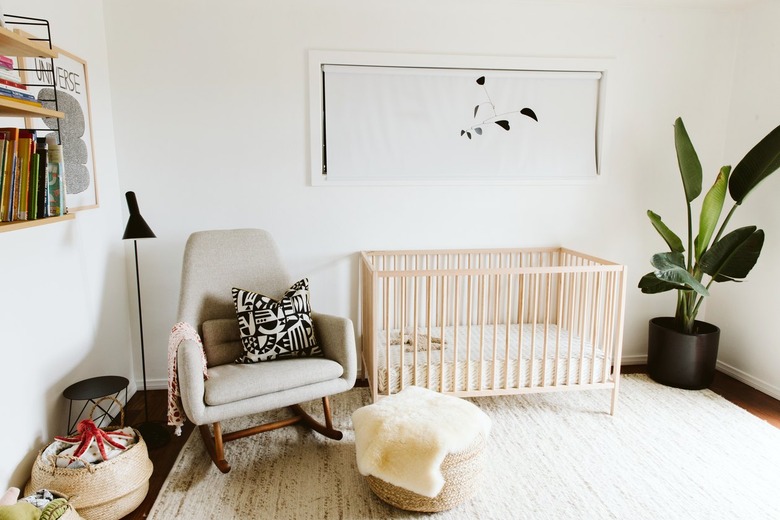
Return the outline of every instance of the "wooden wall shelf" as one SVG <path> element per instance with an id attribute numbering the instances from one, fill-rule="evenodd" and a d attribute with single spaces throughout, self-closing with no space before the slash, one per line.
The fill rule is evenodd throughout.
<path id="1" fill-rule="evenodd" d="M 39 219 L 24 221 L 0 222 L 0 233 L 21 229 L 56 223 L 75 219 L 75 213 L 70 213 L 65 215 L 54 217 L 48 217 Z"/>
<path id="2" fill-rule="evenodd" d="M 63 118 L 65 113 L 49 109 L 14 100 L 10 98 L 0 96 L 0 117 L 46 117 Z"/>
<path id="3" fill-rule="evenodd" d="M 0 54 L 7 56 L 24 57 L 41 57 L 54 58 L 58 57 L 58 53 L 50 48 L 44 43 L 32 41 L 3 27 L 0 27 Z"/>
<path id="4" fill-rule="evenodd" d="M 0 224 L 0 233 L 25 228 L 27 228 L 71 220 L 75 219 L 75 213 L 70 213 L 68 214 L 56 217 L 49 217 L 40 219 L 24 221 L 2 222 Z"/>

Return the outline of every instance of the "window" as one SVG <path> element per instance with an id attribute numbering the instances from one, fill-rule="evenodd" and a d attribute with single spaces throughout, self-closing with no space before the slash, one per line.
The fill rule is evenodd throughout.
<path id="1" fill-rule="evenodd" d="M 536 181 L 593 181 L 600 172 L 606 63 L 581 60 L 571 61 L 405 55 L 311 51 L 310 58 L 312 178 L 313 185 L 366 184 L 493 183 Z"/>

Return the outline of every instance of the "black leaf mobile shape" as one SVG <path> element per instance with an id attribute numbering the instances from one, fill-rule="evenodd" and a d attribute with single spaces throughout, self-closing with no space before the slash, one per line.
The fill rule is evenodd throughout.
<path id="1" fill-rule="evenodd" d="M 511 111 L 498 114 L 487 89 L 485 86 L 486 80 L 485 76 L 481 76 L 476 79 L 476 83 L 482 87 L 485 92 L 487 100 L 475 105 L 472 118 L 476 119 L 481 107 L 486 104 L 492 114 L 480 122 L 476 122 L 466 129 L 461 130 L 460 136 L 466 136 L 472 140 L 472 132 L 477 135 L 483 135 L 483 127 L 493 124 L 497 125 L 507 131 L 511 129 L 508 119 L 498 119 L 510 114 L 519 113 L 538 122 L 538 118 L 535 112 L 531 108 L 525 107 L 518 111 Z"/>

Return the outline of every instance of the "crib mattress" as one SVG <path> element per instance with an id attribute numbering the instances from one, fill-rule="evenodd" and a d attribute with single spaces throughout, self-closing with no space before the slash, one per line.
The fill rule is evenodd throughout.
<path id="1" fill-rule="evenodd" d="M 406 386 L 418 385 L 444 392 L 468 392 L 596 383 L 603 382 L 611 371 L 611 364 L 602 347 L 552 324 L 513 324 L 508 327 L 504 325 L 467 326 L 432 328 L 430 334 L 424 329 L 417 329 L 417 351 L 414 344 L 400 345 L 400 330 L 390 330 L 389 357 L 387 345 L 388 333 L 380 330 L 375 357 L 377 368 L 377 390 L 379 394 L 396 393 Z M 403 338 L 407 343 L 412 343 L 413 330 L 405 330 Z M 429 355 L 427 337 L 431 338 Z"/>

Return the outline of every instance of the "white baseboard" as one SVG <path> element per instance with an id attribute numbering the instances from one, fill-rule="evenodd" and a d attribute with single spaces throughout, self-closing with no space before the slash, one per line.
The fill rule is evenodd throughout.
<path id="1" fill-rule="evenodd" d="M 646 364 L 647 356 L 645 355 L 635 355 L 631 356 L 621 356 L 621 365 L 635 365 Z"/>
<path id="2" fill-rule="evenodd" d="M 147 390 L 167 390 L 168 386 L 167 387 L 168 383 L 167 379 L 159 379 L 151 380 L 147 379 L 147 384 L 146 386 Z M 142 379 L 137 381 L 131 381 L 128 387 L 128 400 L 139 390 L 143 390 L 144 387 Z"/>
<path id="3" fill-rule="evenodd" d="M 780 400 L 780 388 L 744 372 L 721 361 L 717 361 L 716 368 L 717 370 L 730 376 L 737 380 L 774 398 Z M 647 355 L 635 355 L 631 356 L 623 356 L 621 359 L 621 365 L 629 365 L 646 364 L 647 360 Z"/>
<path id="4" fill-rule="evenodd" d="M 780 399 L 780 388 L 748 374 L 738 369 L 720 361 L 718 361 L 716 367 L 720 371 L 766 394 L 776 399 Z"/>

